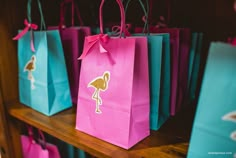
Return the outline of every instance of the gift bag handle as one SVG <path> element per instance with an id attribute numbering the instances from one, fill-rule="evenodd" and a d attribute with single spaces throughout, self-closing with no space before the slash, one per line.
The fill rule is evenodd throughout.
<path id="1" fill-rule="evenodd" d="M 43 149 L 46 149 L 46 142 L 45 137 L 43 133 L 39 128 L 38 130 L 38 139 L 42 141 L 37 142 L 42 146 Z M 35 136 L 33 131 L 33 127 L 28 125 L 27 127 L 28 131 L 29 140 L 32 144 L 35 140 Z"/>
<path id="2" fill-rule="evenodd" d="M 125 37 L 125 35 L 124 30 L 125 32 L 125 16 L 124 7 L 121 1 L 122 0 L 116 0 L 116 1 L 118 4 L 120 9 L 121 19 L 121 23 L 119 35 L 121 37 L 123 33 Z M 99 12 L 100 28 L 100 33 L 103 34 L 104 34 L 103 27 L 102 9 L 104 4 L 105 0 L 102 0 L 100 5 Z"/>
<path id="3" fill-rule="evenodd" d="M 149 4 L 148 0 L 146 0 L 146 4 L 147 8 L 146 10 L 144 3 L 143 4 L 142 0 L 138 0 L 140 5 L 141 5 L 142 9 L 144 13 L 144 16 L 145 20 L 144 18 L 145 25 L 144 23 L 143 34 L 146 30 L 149 35 L 149 29 L 148 18 L 149 8 Z M 129 5 L 131 1 L 132 0 L 128 0 L 125 6 L 125 12 L 126 14 Z"/>
<path id="4" fill-rule="evenodd" d="M 27 126 L 29 139 L 30 142 L 33 143 L 34 139 L 33 129 L 32 126 Z"/>
<path id="5" fill-rule="evenodd" d="M 142 1 L 143 0 L 138 0 L 140 5 L 141 6 L 144 13 L 145 22 L 143 30 L 143 33 L 146 29 L 149 33 L 148 26 L 148 17 L 149 7 L 148 0 L 146 0 L 147 10 L 145 7 Z M 125 6 L 125 12 L 126 14 L 129 5 L 131 1 L 132 0 L 128 0 Z"/>
<path id="6" fill-rule="evenodd" d="M 169 0 L 165 0 L 166 13 L 166 17 L 165 17 L 161 15 L 159 19 L 161 21 L 157 23 L 156 27 L 166 27 L 168 26 L 170 22 L 172 17 L 170 16 L 172 16 L 171 9 L 171 1 Z M 150 12 L 149 17 L 151 21 L 153 21 L 152 17 L 153 11 L 153 0 L 149 0 L 150 8 Z"/>
<path id="7" fill-rule="evenodd" d="M 37 25 L 32 23 L 31 14 L 31 8 L 32 0 L 28 0 L 27 7 L 27 14 L 28 22 L 27 19 L 24 20 L 25 28 L 19 33 L 14 37 L 13 36 L 13 40 L 19 40 L 21 38 L 30 30 L 30 40 L 31 38 L 30 43 L 32 52 L 35 52 L 34 41 L 33 30 L 37 30 L 38 26 Z M 40 30 L 46 30 L 46 27 L 43 15 L 42 8 L 40 1 L 41 0 L 37 0 L 39 10 L 41 19 L 41 25 Z"/>
<path id="8" fill-rule="evenodd" d="M 60 7 L 60 27 L 64 26 L 65 24 L 65 20 L 66 8 L 66 4 L 71 3 L 71 26 L 74 26 L 74 13 L 76 10 L 76 14 L 79 22 L 81 26 L 83 26 L 83 22 L 81 17 L 80 14 L 79 10 L 77 5 L 76 5 L 74 0 L 65 0 L 61 2 Z"/>
<path id="9" fill-rule="evenodd" d="M 38 142 L 40 143 L 39 144 L 43 147 L 41 148 L 46 149 L 46 142 L 45 137 L 43 133 L 39 128 L 38 131 L 39 137 L 38 135 L 39 140 L 42 140 Z"/>
<path id="10" fill-rule="evenodd" d="M 44 30 L 47 28 L 46 27 L 45 22 L 42 10 L 42 8 L 40 0 L 37 0 L 38 10 L 39 8 L 41 22 L 40 29 L 41 30 L 45 29 Z M 27 17 L 30 24 L 32 23 L 31 10 L 32 6 L 31 8 L 32 4 L 32 0 L 28 0 L 27 7 Z"/>

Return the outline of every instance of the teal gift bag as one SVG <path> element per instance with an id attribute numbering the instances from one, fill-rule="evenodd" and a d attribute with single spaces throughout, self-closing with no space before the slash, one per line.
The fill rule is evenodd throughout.
<path id="1" fill-rule="evenodd" d="M 152 34 L 148 35 L 142 34 L 132 34 L 135 36 L 147 36 L 148 38 L 148 48 L 149 68 L 149 72 L 150 92 L 150 129 L 154 130 L 158 130 L 166 121 L 169 117 L 170 113 L 170 62 L 170 38 L 169 34 L 165 33 L 161 34 Z"/>
<path id="2" fill-rule="evenodd" d="M 190 101 L 196 99 L 197 87 L 199 74 L 201 58 L 201 54 L 203 41 L 203 33 L 199 33 L 195 32 L 193 33 L 192 34 L 192 40 L 190 52 L 189 60 L 188 85 L 188 92 L 187 99 Z"/>
<path id="3" fill-rule="evenodd" d="M 161 36 L 147 36 L 148 38 L 148 52 L 149 72 L 150 92 L 150 129 L 157 130 L 162 122 L 160 124 L 159 120 L 160 110 L 159 112 L 160 94 L 161 76 L 162 56 L 162 49 L 163 37 Z"/>
<path id="4" fill-rule="evenodd" d="M 150 61 L 149 66 L 149 71 L 152 75 L 150 79 L 150 84 L 153 85 L 150 90 L 153 95 L 151 95 L 151 109 L 153 106 L 153 111 L 157 111 L 156 112 L 151 114 L 151 120 L 153 120 L 151 123 L 151 127 L 155 130 L 159 129 L 162 125 L 166 122 L 170 115 L 170 90 L 171 74 L 170 49 L 170 35 L 166 33 L 162 33 L 164 34 L 151 34 L 150 37 L 155 38 L 155 36 L 159 36 L 163 37 L 162 43 L 161 60 L 161 69 L 158 70 L 158 52 L 153 49 L 159 45 L 155 44 L 155 41 L 150 40 L 152 44 L 149 48 L 149 63 Z M 154 82 L 158 81 L 159 77 L 160 77 L 160 85 L 158 86 L 154 85 L 157 84 Z M 154 95 L 158 92 L 159 90 L 159 101 L 157 95 Z M 160 76 L 158 76 L 157 77 L 158 71 L 160 71 Z M 151 111 L 152 112 L 152 108 Z"/>
<path id="5" fill-rule="evenodd" d="M 170 113 L 170 35 L 167 33 L 158 33 L 160 34 L 155 33 L 151 34 L 137 33 L 138 34 L 133 34 L 133 36 L 147 36 L 148 42 L 148 51 L 149 73 L 150 95 L 150 129 L 154 130 L 158 130 L 166 121 L 169 117 Z M 147 12 L 143 3 L 139 0 L 139 2 L 143 10 L 145 15 L 147 16 Z M 146 20 L 143 30 L 143 31 L 147 30 L 147 32 L 149 32 L 148 23 Z M 131 1 L 132 0 L 128 0 L 126 6 L 126 11 L 128 7 L 128 6 Z M 146 1 L 147 2 L 147 6 L 148 6 L 148 2 Z"/>
<path id="6" fill-rule="evenodd" d="M 198 105 L 194 122 L 190 143 L 188 154 L 188 158 L 236 158 L 236 48 L 228 44 L 217 42 L 215 42 L 210 45 L 209 53 L 204 74 L 202 85 L 199 98 Z"/>
<path id="7" fill-rule="evenodd" d="M 20 31 L 18 35 L 13 39 L 18 40 L 18 63 L 19 85 L 19 94 L 20 102 L 36 110 L 37 111 L 49 116 L 68 108 L 72 106 L 69 87 L 64 57 L 62 45 L 60 37 L 58 30 L 48 31 L 42 29 L 46 29 L 43 17 L 40 1 L 37 0 L 40 12 L 41 18 L 41 31 L 33 31 L 33 29 L 37 29 L 37 25 L 31 23 L 31 1 L 33 0 L 28 0 L 28 18 L 29 22 L 25 19 L 25 29 Z"/>
<path id="8" fill-rule="evenodd" d="M 189 55 L 189 60 L 188 75 L 188 90 L 190 86 L 190 84 L 192 73 L 193 67 L 195 55 L 196 54 L 197 42 L 198 34 L 197 32 L 193 32 L 191 38 L 191 43 Z"/>
<path id="9" fill-rule="evenodd" d="M 98 27 L 91 27 L 91 31 L 92 35 L 95 35 L 100 33 L 100 28 Z M 110 32 L 110 28 L 106 27 L 105 29 L 104 27 L 104 33 L 109 33 Z"/>

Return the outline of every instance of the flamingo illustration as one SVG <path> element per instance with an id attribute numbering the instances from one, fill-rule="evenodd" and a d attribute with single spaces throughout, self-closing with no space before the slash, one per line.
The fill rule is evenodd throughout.
<path id="1" fill-rule="evenodd" d="M 36 58 L 34 54 L 31 58 L 26 64 L 24 68 L 24 72 L 27 71 L 28 71 L 28 80 L 32 81 L 31 82 L 31 88 L 34 89 L 35 89 L 34 82 L 35 80 L 32 74 L 32 70 L 33 72 L 35 70 L 35 66 Z"/>
<path id="2" fill-rule="evenodd" d="M 225 115 L 224 115 L 222 119 L 226 121 L 231 121 L 235 123 L 236 123 L 236 111 L 234 111 L 229 113 Z M 236 131 L 235 131 L 231 134 L 231 138 L 236 141 Z"/>
<path id="3" fill-rule="evenodd" d="M 105 71 L 103 74 L 103 76 L 100 76 L 91 81 L 88 85 L 88 87 L 93 87 L 95 90 L 92 96 L 92 99 L 96 101 L 96 107 L 95 112 L 99 114 L 102 113 L 99 107 L 101 104 L 102 106 L 102 98 L 100 96 L 100 91 L 106 91 L 108 88 L 108 83 L 110 79 L 110 73 L 109 71 Z"/>
<path id="4" fill-rule="evenodd" d="M 231 121 L 235 123 L 236 123 L 236 111 L 232 111 L 234 112 L 231 112 L 223 116 L 222 119 L 226 121 Z M 230 134 L 230 138 L 235 141 L 236 141 L 236 131 L 235 131 Z M 234 156 L 235 158 L 236 156 L 236 152 Z"/>

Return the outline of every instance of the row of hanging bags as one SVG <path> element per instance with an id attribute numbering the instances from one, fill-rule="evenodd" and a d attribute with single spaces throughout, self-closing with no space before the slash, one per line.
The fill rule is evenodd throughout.
<path id="1" fill-rule="evenodd" d="M 123 37 L 125 28 L 125 16 L 123 4 L 120 0 L 116 0 L 119 6 L 121 14 L 121 23 L 119 37 L 111 37 L 103 33 L 102 8 L 103 8 L 104 0 L 102 0 L 99 8 L 100 28 L 101 33 L 93 36 L 87 36 L 85 40 L 83 53 L 80 58 L 82 61 L 80 76 L 78 99 L 76 118 L 76 129 L 123 148 L 128 149 L 146 137 L 150 134 L 149 125 L 149 107 L 150 103 L 149 94 L 148 55 L 147 37 Z"/>
<path id="2" fill-rule="evenodd" d="M 19 94 L 20 102 L 36 110 L 37 111 L 49 116 L 68 108 L 72 106 L 66 67 L 65 62 L 63 49 L 59 32 L 58 30 L 47 31 L 46 28 L 42 11 L 40 0 L 36 0 L 40 13 L 41 26 L 39 31 L 36 31 L 38 26 L 32 23 L 31 16 L 31 6 L 32 0 L 28 0 L 27 7 L 27 14 L 29 20 L 25 19 L 25 30 L 20 30 L 18 35 L 13 39 L 18 41 L 18 63 L 19 85 Z"/>
<path id="3" fill-rule="evenodd" d="M 186 28 L 171 28 L 167 27 L 167 23 L 169 22 L 170 15 L 168 15 L 168 17 L 167 22 L 163 21 L 159 22 L 156 26 L 149 26 L 149 30 L 151 34 L 154 33 L 168 33 L 170 36 L 170 68 L 171 72 L 170 77 L 171 75 L 170 88 L 170 115 L 173 116 L 178 112 L 179 112 L 182 107 L 187 92 L 188 78 L 188 63 L 189 59 L 190 41 L 191 34 L 190 29 Z M 142 32 L 143 29 L 139 27 L 135 27 L 135 32 L 138 33 Z M 167 3 L 168 10 L 170 10 L 170 3 L 169 1 L 165 2 Z M 150 10 L 150 14 L 152 14 L 152 10 Z M 153 5 L 153 2 L 149 3 Z M 153 6 L 149 7 L 153 9 Z"/>
<path id="4" fill-rule="evenodd" d="M 166 122 L 169 117 L 170 113 L 169 109 L 170 105 L 170 49 L 170 37 L 168 33 L 150 34 L 148 32 L 148 22 L 147 20 L 144 26 L 143 31 L 148 33 L 140 33 L 132 34 L 132 36 L 147 37 L 148 41 L 148 55 L 149 73 L 150 95 L 150 129 L 157 130 Z M 147 17 L 147 10 L 145 6 L 141 0 L 138 1 L 143 10 L 146 17 Z M 127 16 L 128 7 L 132 0 L 128 0 L 126 3 L 125 11 Z M 148 2 L 146 5 L 148 6 Z M 147 31 L 144 30 L 147 29 Z"/>
<path id="5" fill-rule="evenodd" d="M 236 119 L 236 96 L 235 98 L 236 90 L 236 75 L 235 71 L 236 63 L 236 47 L 229 44 L 224 43 L 220 42 L 212 42 L 210 46 L 205 69 L 199 97 L 198 104 L 194 121 L 188 153 L 188 158 L 211 157 L 217 157 L 234 158 L 236 155 L 236 125 L 235 127 Z"/>
<path id="6" fill-rule="evenodd" d="M 91 35 L 91 31 L 90 27 L 82 26 L 75 26 L 74 18 L 75 12 L 76 14 L 80 25 L 83 25 L 83 22 L 80 16 L 79 10 L 77 5 L 74 0 L 65 0 L 61 2 L 60 9 L 60 21 L 59 26 L 49 26 L 48 28 L 49 30 L 53 30 L 58 29 L 60 33 L 63 47 L 66 64 L 68 75 L 69 82 L 71 95 L 73 104 L 75 105 L 77 104 L 77 100 L 79 83 L 79 78 L 81 62 L 79 60 L 78 62 L 78 57 L 82 54 L 83 48 L 84 38 L 89 35 Z M 66 15 L 67 8 L 71 13 L 71 25 L 67 27 L 65 18 L 67 14 Z M 72 9 L 68 9 L 69 7 Z"/>

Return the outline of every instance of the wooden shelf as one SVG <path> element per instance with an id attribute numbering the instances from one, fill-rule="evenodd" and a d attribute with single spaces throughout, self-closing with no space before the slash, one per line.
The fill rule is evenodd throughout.
<path id="1" fill-rule="evenodd" d="M 188 112 L 184 112 L 180 113 L 176 116 L 169 119 L 160 130 L 156 131 L 151 131 L 151 135 L 130 149 L 126 150 L 116 146 L 103 141 L 92 136 L 86 134 L 75 129 L 76 108 L 74 107 L 57 114 L 49 117 L 42 114 L 17 102 L 7 105 L 9 114 L 15 118 L 21 121 L 31 125 L 38 128 L 47 133 L 59 139 L 72 145 L 85 151 L 94 156 L 99 157 L 125 158 L 128 157 L 152 158 L 161 157 L 167 158 L 182 157 L 186 157 L 191 130 L 194 111 L 192 107 L 187 108 Z"/>

